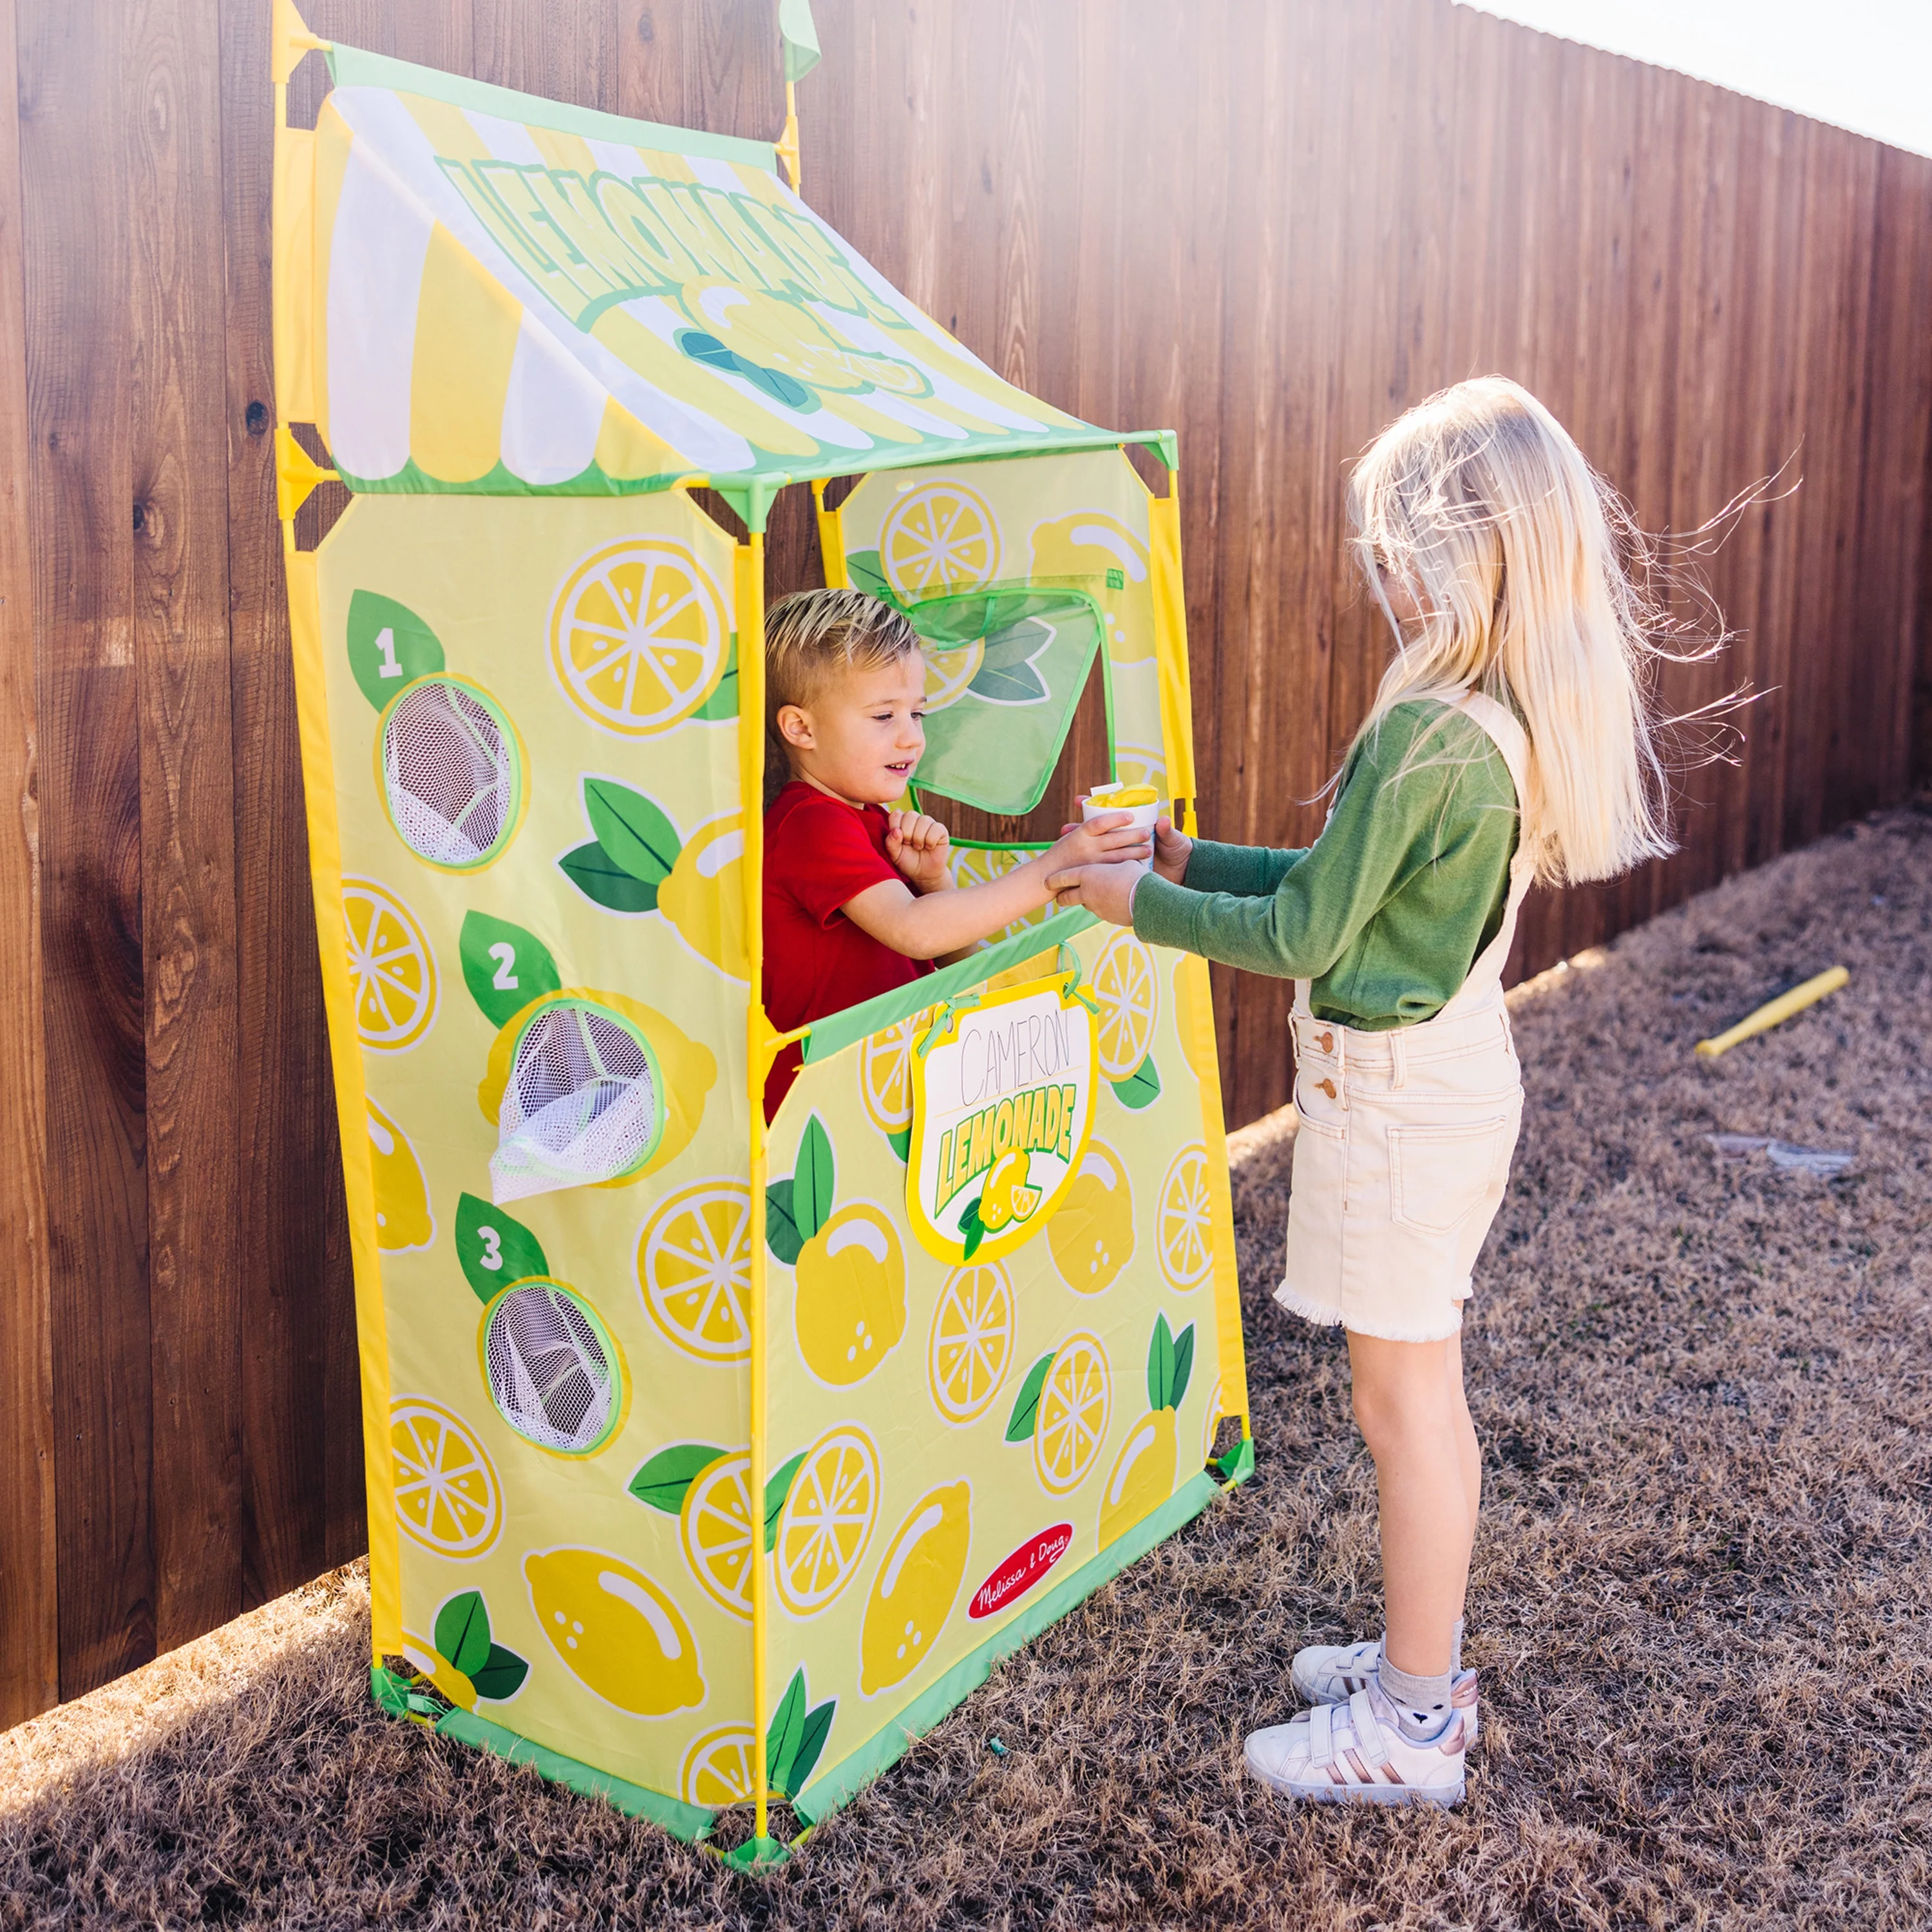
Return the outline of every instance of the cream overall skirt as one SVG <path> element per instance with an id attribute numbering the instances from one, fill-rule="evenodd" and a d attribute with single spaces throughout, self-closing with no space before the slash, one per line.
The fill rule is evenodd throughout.
<path id="1" fill-rule="evenodd" d="M 1500 981 L 1534 866 L 1518 843 L 1502 925 L 1452 999 L 1428 1022 L 1382 1032 L 1366 1032 L 1315 1019 L 1309 1007 L 1310 982 L 1297 981 L 1292 1022 L 1298 1056 L 1294 1096 L 1300 1120 L 1294 1155 L 1285 1274 L 1276 1299 L 1310 1320 L 1381 1339 L 1426 1342 L 1458 1334 L 1473 1265 L 1503 1196 L 1520 1123 L 1522 1088 Z M 1458 706 L 1493 739 L 1508 763 L 1520 806 L 1529 795 L 1528 736 L 1507 708 L 1481 694 L 1468 693 Z"/>

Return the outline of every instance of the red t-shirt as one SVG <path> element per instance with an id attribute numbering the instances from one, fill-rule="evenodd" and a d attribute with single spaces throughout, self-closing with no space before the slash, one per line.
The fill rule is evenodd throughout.
<path id="1" fill-rule="evenodd" d="M 763 995 L 767 1015 L 778 1030 L 788 1030 L 901 987 L 934 970 L 933 962 L 902 956 L 865 932 L 841 910 L 845 904 L 874 885 L 904 878 L 886 855 L 887 813 L 878 805 L 852 806 L 799 780 L 782 790 L 764 816 Z M 795 1044 L 782 1052 L 767 1078 L 765 1100 L 766 1118 L 772 1118 L 802 1064 L 800 1048 Z"/>

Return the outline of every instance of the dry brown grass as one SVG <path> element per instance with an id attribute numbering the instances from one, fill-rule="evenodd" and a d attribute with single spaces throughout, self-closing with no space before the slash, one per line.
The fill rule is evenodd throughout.
<path id="1" fill-rule="evenodd" d="M 0 1743 L 0 1926 L 824 1927 L 1262 1925 L 1300 1928 L 1923 1927 L 1932 1923 L 1930 1624 L 1932 1181 L 1926 1172 L 1932 1060 L 1932 813 L 1902 812 L 1732 883 L 1517 999 L 1532 1100 L 1517 1173 L 1487 1256 L 1468 1354 L 1491 1491 L 1471 1610 L 1470 1656 L 1485 1672 L 1485 1730 L 1466 1808 L 1453 1815 L 1296 1811 L 1241 1777 L 1241 1732 L 1281 1715 L 1292 1650 L 1378 1628 L 1372 1476 L 1349 1420 L 1342 1345 L 1272 1307 L 1292 1132 L 1280 1121 L 1243 1136 L 1237 1182 L 1259 1460 L 1256 1479 L 1036 1643 L 772 1878 L 747 1880 L 612 1811 L 376 1714 L 364 1688 L 364 1586 L 347 1572 Z M 1776 1034 L 1706 1065 L 1690 1042 L 1834 958 L 1852 968 L 1850 989 Z M 1722 1130 L 1855 1150 L 1852 1172 L 1830 1182 L 1714 1156 L 1703 1136 Z"/>

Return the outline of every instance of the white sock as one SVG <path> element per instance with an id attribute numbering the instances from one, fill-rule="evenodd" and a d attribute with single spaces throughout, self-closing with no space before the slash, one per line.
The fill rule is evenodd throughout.
<path id="1" fill-rule="evenodd" d="M 1454 1627 L 1452 1640 L 1451 1674 L 1460 1674 L 1462 1668 L 1462 1647 L 1465 1627 L 1464 1618 L 1459 1618 Z"/>
<path id="2" fill-rule="evenodd" d="M 1429 1676 L 1411 1675 L 1393 1666 L 1388 1658 L 1386 1636 L 1376 1674 L 1379 1687 L 1396 1709 L 1402 1732 L 1412 1742 L 1426 1742 L 1441 1735 L 1453 1715 L 1450 1703 L 1452 1670 Z"/>

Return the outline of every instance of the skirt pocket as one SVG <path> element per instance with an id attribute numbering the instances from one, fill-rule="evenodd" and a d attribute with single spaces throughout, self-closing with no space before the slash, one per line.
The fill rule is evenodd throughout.
<path id="1" fill-rule="evenodd" d="M 1454 1124 L 1390 1125 L 1388 1130 L 1391 1220 L 1398 1226 L 1430 1235 L 1453 1235 L 1475 1213 L 1486 1207 L 1493 1214 L 1516 1136 L 1520 1109 L 1512 1107 L 1487 1118 Z"/>

